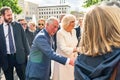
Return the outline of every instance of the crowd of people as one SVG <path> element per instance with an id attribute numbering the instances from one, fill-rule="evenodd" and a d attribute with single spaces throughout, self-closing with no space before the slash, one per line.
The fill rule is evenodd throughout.
<path id="1" fill-rule="evenodd" d="M 50 80 L 51 73 L 53 73 L 52 78 L 52 80 L 119 80 L 120 78 L 120 26 L 119 28 L 120 22 L 120 13 L 119 15 L 120 10 L 119 3 L 117 2 L 110 2 L 110 3 L 94 6 L 89 9 L 85 14 L 85 15 L 80 17 L 78 20 L 77 27 L 75 27 L 76 25 L 76 21 L 77 21 L 75 16 L 71 14 L 67 14 L 63 16 L 60 20 L 60 21 L 55 17 L 51 17 L 47 19 L 48 20 L 42 19 L 38 20 L 38 25 L 37 25 L 33 22 L 32 21 L 28 22 L 24 19 L 20 19 L 17 21 L 13 21 L 13 13 L 10 7 L 2 7 L 0 10 L 0 15 L 1 13 L 0 20 L 0 67 L 2 70 L 6 80 L 14 80 L 14 67 L 16 72 L 19 79 L 20 80 Z M 51 69 L 51 60 L 55 61 L 53 66 L 54 66 L 52 71 Z"/>

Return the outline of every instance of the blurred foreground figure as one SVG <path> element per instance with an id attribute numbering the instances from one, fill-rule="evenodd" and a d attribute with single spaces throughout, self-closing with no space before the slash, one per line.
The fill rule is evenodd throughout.
<path id="1" fill-rule="evenodd" d="M 119 80 L 120 78 L 120 64 L 118 69 L 118 65 L 120 62 L 120 19 L 119 21 L 120 17 L 119 11 L 120 13 L 120 8 L 119 8 L 115 6 L 110 7 L 108 6 L 100 6 L 92 8 L 90 11 L 87 12 L 83 21 L 83 29 L 81 34 L 81 38 L 79 46 L 80 48 L 80 53 L 82 53 L 78 56 L 76 61 L 75 62 L 75 73 L 74 71 L 75 80 Z M 115 78 L 111 77 L 113 75 L 113 71 L 114 72 L 116 73 Z M 113 70 L 117 69 L 117 71 L 115 71 Z"/>

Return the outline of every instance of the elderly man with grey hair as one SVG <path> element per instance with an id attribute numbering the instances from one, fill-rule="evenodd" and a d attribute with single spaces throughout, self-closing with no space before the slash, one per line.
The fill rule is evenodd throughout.
<path id="1" fill-rule="evenodd" d="M 38 33 L 33 41 L 33 43 L 31 47 L 29 59 L 29 61 L 27 65 L 26 72 L 26 80 L 50 80 L 50 72 L 51 64 L 51 60 L 54 60 L 64 65 L 67 64 L 75 65 L 74 64 L 74 59 L 67 58 L 59 55 L 55 53 L 53 49 L 52 48 L 53 42 L 52 37 L 56 32 L 58 28 L 59 22 L 58 24 L 58 20 L 54 17 L 51 17 L 47 20 L 45 28 L 43 29 Z"/>

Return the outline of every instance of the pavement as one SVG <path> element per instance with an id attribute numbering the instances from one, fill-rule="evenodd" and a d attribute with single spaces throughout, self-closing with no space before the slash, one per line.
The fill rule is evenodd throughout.
<path id="1" fill-rule="evenodd" d="M 6 80 L 4 75 L 2 71 L 1 70 L 0 76 L 0 80 Z M 14 72 L 14 80 L 19 80 L 17 75 L 15 71 Z"/>
<path id="2" fill-rule="evenodd" d="M 52 59 L 51 66 L 51 75 L 50 79 L 52 80 L 53 74 L 54 62 Z M 0 80 L 5 80 L 5 77 L 2 70 L 1 71 L 0 76 Z M 14 80 L 19 80 L 15 70 L 14 71 Z"/>

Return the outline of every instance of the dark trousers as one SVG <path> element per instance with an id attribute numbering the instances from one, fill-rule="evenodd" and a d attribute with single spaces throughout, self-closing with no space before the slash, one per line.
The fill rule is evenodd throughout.
<path id="1" fill-rule="evenodd" d="M 14 80 L 14 72 L 13 74 L 14 70 L 14 66 L 16 71 L 16 72 L 20 80 L 25 80 L 25 70 L 26 64 L 19 64 L 17 63 L 15 55 L 13 54 L 10 55 L 10 54 L 7 55 L 8 61 L 8 66 L 7 70 L 3 70 L 6 80 Z"/>

